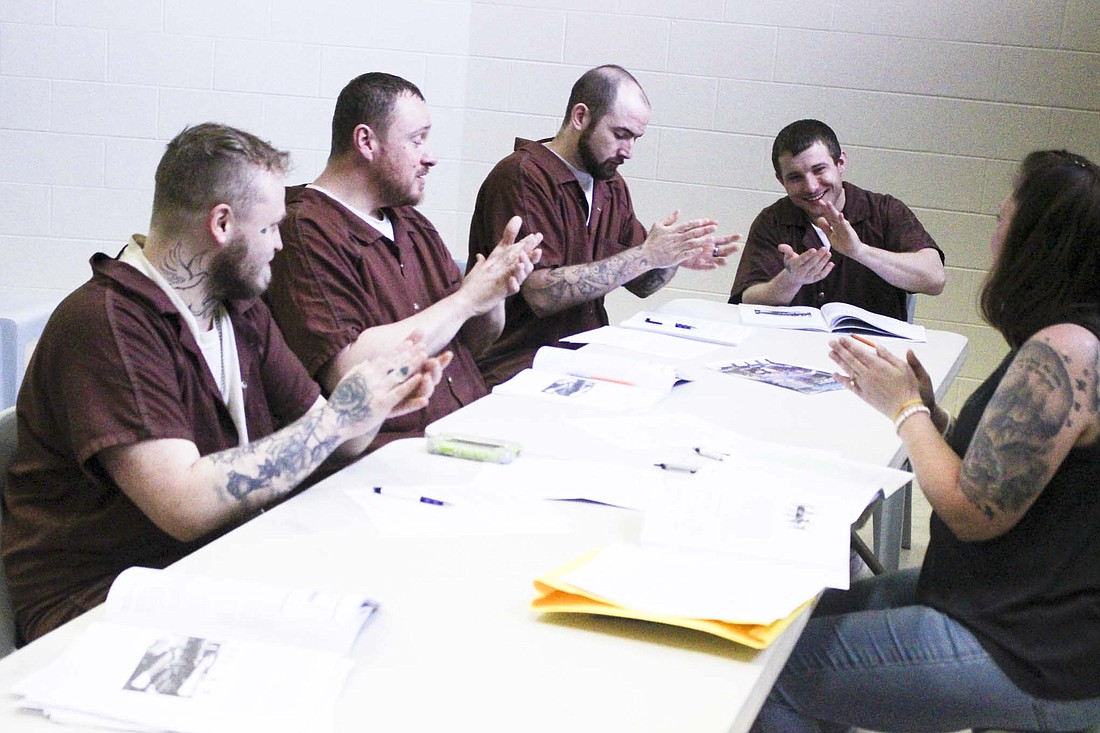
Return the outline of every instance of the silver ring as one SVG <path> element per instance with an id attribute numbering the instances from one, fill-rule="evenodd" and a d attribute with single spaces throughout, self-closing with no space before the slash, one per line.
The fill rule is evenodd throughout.
<path id="1" fill-rule="evenodd" d="M 714 245 L 712 252 L 712 258 L 717 258 L 719 255 L 719 247 L 718 245 Z"/>
<path id="2" fill-rule="evenodd" d="M 856 378 L 854 375 L 849 378 L 849 382 L 851 387 L 853 390 L 858 388 L 858 383 Z"/>

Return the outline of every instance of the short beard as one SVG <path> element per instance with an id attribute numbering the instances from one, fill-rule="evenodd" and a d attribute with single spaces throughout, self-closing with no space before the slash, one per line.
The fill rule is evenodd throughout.
<path id="1" fill-rule="evenodd" d="M 597 160 L 591 146 L 590 142 L 595 124 L 593 124 L 581 132 L 578 142 L 578 152 L 584 169 L 597 180 L 608 180 L 614 177 L 620 164 L 613 158 L 609 158 L 601 162 Z"/>
<path id="2" fill-rule="evenodd" d="M 210 263 L 209 270 L 211 294 L 217 301 L 232 300 L 251 300 L 261 295 L 266 288 L 266 283 L 262 283 L 256 272 L 245 272 L 249 253 L 247 244 L 243 237 L 239 237 L 227 244 L 225 248 L 216 253 Z"/>

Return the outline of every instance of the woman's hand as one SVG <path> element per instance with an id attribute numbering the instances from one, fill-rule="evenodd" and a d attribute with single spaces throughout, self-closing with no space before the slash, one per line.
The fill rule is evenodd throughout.
<path id="1" fill-rule="evenodd" d="M 927 373 L 911 351 L 903 361 L 881 346 L 872 348 L 847 337 L 830 342 L 830 357 L 843 371 L 833 376 L 866 402 L 893 420 L 906 403 L 915 401 L 935 404 L 931 381 Z"/>

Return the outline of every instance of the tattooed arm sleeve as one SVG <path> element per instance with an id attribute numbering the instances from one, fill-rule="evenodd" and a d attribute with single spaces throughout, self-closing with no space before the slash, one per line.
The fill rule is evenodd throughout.
<path id="1" fill-rule="evenodd" d="M 228 524 L 241 521 L 286 495 L 314 470 L 345 440 L 380 424 L 385 412 L 377 413 L 372 404 L 372 395 L 365 379 L 352 377 L 341 383 L 328 403 L 321 399 L 302 418 L 276 433 L 243 446 L 200 457 L 194 443 L 186 440 L 159 439 L 108 449 L 98 455 L 101 463 L 120 488 L 161 530 L 182 541 L 191 541 Z"/>
<path id="2" fill-rule="evenodd" d="M 589 263 L 536 270 L 522 284 L 522 293 L 534 312 L 541 318 L 608 294 L 613 290 L 636 279 L 643 280 L 653 275 L 662 276 L 663 270 L 657 269 L 644 250 L 637 246 L 607 258 Z M 669 278 L 664 278 L 659 282 L 649 282 L 650 293 L 662 286 Z"/>
<path id="3" fill-rule="evenodd" d="M 938 478 L 929 474 L 929 498 L 944 521 L 961 539 L 988 540 L 1008 531 L 1026 514 L 1074 445 L 1083 445 L 1097 440 L 1100 393 L 1097 372 L 1100 362 L 1100 348 L 1094 335 L 1079 326 L 1062 324 L 1044 329 L 1023 344 L 987 406 L 959 468 L 954 501 L 948 496 L 936 497 Z"/>

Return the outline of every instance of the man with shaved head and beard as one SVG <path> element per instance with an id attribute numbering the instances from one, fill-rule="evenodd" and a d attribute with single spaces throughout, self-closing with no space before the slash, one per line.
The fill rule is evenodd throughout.
<path id="1" fill-rule="evenodd" d="M 498 163 L 481 186 L 472 218 L 469 245 L 470 258 L 486 254 L 486 235 L 501 228 L 514 214 L 523 218 L 520 233 L 539 232 L 543 236 L 541 261 L 516 294 L 506 299 L 506 321 L 502 335 L 477 361 L 490 388 L 529 366 L 537 349 L 572 334 L 608 324 L 603 297 L 622 285 L 639 297 L 647 297 L 668 283 L 680 266 L 702 270 L 720 267 L 736 249 L 737 235 L 718 236 L 716 223 L 708 218 L 682 221 L 676 211 L 646 231 L 635 215 L 627 185 L 617 171 L 633 155 L 635 142 L 645 133 L 650 117 L 650 102 L 636 79 L 620 66 L 608 65 L 589 70 L 574 84 L 561 127 L 553 138 L 539 141 L 516 139 L 514 152 Z"/>

